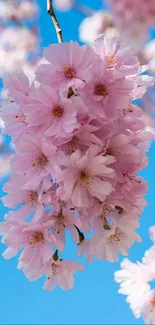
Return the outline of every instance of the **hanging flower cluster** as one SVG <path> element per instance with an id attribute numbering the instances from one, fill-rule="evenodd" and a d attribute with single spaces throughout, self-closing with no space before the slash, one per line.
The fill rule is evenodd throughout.
<path id="1" fill-rule="evenodd" d="M 94 257 L 113 262 L 118 261 L 118 254 L 128 255 L 128 249 L 137 241 L 142 241 L 135 229 L 139 226 L 138 219 L 147 202 L 143 198 L 147 189 L 147 183 L 136 174 L 147 165 L 147 158 L 148 142 L 151 138 L 151 134 L 145 130 L 145 125 L 141 109 L 133 104 L 134 100 L 141 97 L 153 83 L 153 79 L 145 75 L 140 75 L 143 70 L 138 61 L 129 48 L 121 48 L 117 38 L 107 39 L 101 35 L 96 41 L 94 46 L 80 46 L 75 42 L 53 44 L 44 50 L 44 57 L 49 63 L 40 65 L 36 72 L 36 82 L 30 85 L 26 76 L 23 72 L 14 73 L 3 81 L 9 91 L 12 102 L 3 107 L 2 114 L 5 125 L 5 132 L 14 138 L 16 153 L 12 156 L 11 164 L 13 173 L 9 180 L 4 186 L 4 191 L 8 193 L 2 198 L 3 204 L 12 210 L 5 217 L 5 221 L 1 223 L 0 228 L 3 243 L 8 246 L 2 256 L 7 259 L 19 254 L 18 268 L 22 269 L 27 278 L 32 281 L 46 274 L 45 289 L 52 290 L 57 285 L 64 289 L 71 289 L 73 285 L 73 274 L 78 270 L 83 271 L 83 264 L 63 259 L 63 253 L 66 242 L 66 235 L 68 231 L 77 247 L 77 253 L 80 257 L 86 253 L 88 263 L 92 262 Z"/>
<path id="2" fill-rule="evenodd" d="M 82 42 L 89 44 L 94 44 L 95 39 L 101 34 L 106 34 L 107 37 L 111 37 L 115 36 L 120 38 L 122 46 L 128 46 L 129 43 L 131 48 L 132 47 L 136 56 L 138 57 L 141 64 L 148 64 L 149 72 L 150 75 L 154 76 L 155 72 L 155 44 L 154 40 L 150 40 L 150 28 L 154 28 L 155 20 L 155 0 L 142 0 L 138 1 L 130 0 L 106 0 L 106 3 L 109 10 L 105 12 L 105 1 L 103 1 L 103 5 L 100 9 L 94 10 L 91 8 L 80 4 L 76 0 L 69 2 L 73 4 L 68 9 L 66 0 L 55 0 L 55 5 L 57 10 L 72 9 L 81 12 L 84 17 L 79 26 L 79 37 Z M 155 134 L 154 92 L 154 88 L 150 89 L 140 103 L 140 105 L 144 112 L 144 117 L 147 122 L 149 130 Z"/>
<path id="3" fill-rule="evenodd" d="M 131 310 L 132 308 L 133 313 L 136 318 L 140 318 L 142 315 L 146 324 L 155 324 L 155 290 L 151 288 L 150 282 L 155 280 L 155 258 L 154 260 L 155 252 L 155 226 L 150 228 L 150 233 L 153 244 L 150 249 L 146 251 L 144 256 L 141 262 L 134 263 L 130 262 L 127 258 L 121 263 L 121 270 L 115 272 L 115 278 L 116 282 L 120 283 L 119 293 L 127 295 L 127 299 L 125 300 L 129 303 Z"/>

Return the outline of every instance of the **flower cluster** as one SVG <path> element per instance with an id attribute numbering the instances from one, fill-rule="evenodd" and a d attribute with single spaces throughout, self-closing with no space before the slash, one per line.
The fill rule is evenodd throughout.
<path id="1" fill-rule="evenodd" d="M 0 54 L 1 58 L 0 65 L 0 76 L 4 75 L 7 72 L 12 72 L 14 69 L 19 68 L 24 64 L 33 65 L 32 58 L 35 62 L 38 58 L 38 37 L 37 18 L 39 12 L 37 2 L 30 0 L 23 1 L 19 0 L 0 0 L 0 28 L 1 32 L 0 41 Z"/>
<path id="2" fill-rule="evenodd" d="M 34 70 L 38 64 L 40 53 L 39 47 L 38 36 L 37 20 L 39 11 L 36 1 L 32 0 L 20 1 L 22 0 L 0 0 L 0 79 L 7 73 L 9 73 L 22 66 L 24 70 L 26 70 L 29 78 L 34 78 Z M 0 152 L 1 155 L 0 160 L 0 177 L 4 177 L 10 170 L 10 166 L 9 162 L 10 156 L 13 150 L 12 144 L 7 141 L 5 135 L 0 135 L 2 139 L 3 143 L 3 148 L 1 145 Z M 9 101 L 8 97 L 8 93 L 5 89 L 1 87 L 0 97 L 1 105 Z M 0 133 L 2 127 L 0 125 Z"/>
<path id="3" fill-rule="evenodd" d="M 155 290 L 151 289 L 150 282 L 155 280 L 155 258 L 154 260 L 155 252 L 155 226 L 150 228 L 150 233 L 153 244 L 150 249 L 146 251 L 144 256 L 141 262 L 133 263 L 126 258 L 121 264 L 121 270 L 115 272 L 115 278 L 116 282 L 120 283 L 119 293 L 127 295 L 127 299 L 126 300 L 129 304 L 136 318 L 138 318 L 142 315 L 144 320 L 146 324 L 155 324 Z"/>
<path id="4" fill-rule="evenodd" d="M 26 19 L 33 18 L 38 10 L 38 8 L 36 2 L 33 0 L 27 0 L 23 1 L 19 0 L 4 0 L 6 1 L 0 0 L 0 21 L 12 21 L 16 20 L 21 21 L 22 19 Z"/>
<path id="5" fill-rule="evenodd" d="M 12 102 L 3 107 L 2 114 L 5 125 L 5 132 L 14 138 L 16 153 L 12 156 L 11 164 L 13 173 L 3 190 L 8 193 L 2 198 L 3 204 L 12 210 L 5 217 L 5 221 L 1 223 L 0 230 L 2 237 L 2 243 L 8 246 L 3 255 L 6 260 L 20 253 L 18 268 L 22 269 L 27 278 L 32 281 L 46 274 L 45 289 L 51 290 L 57 285 L 64 289 L 70 289 L 73 285 L 73 274 L 78 270 L 83 271 L 83 265 L 76 262 L 63 260 L 63 253 L 66 242 L 66 232 L 70 234 L 77 247 L 77 253 L 79 257 L 86 253 L 88 263 L 92 262 L 94 257 L 113 262 L 118 261 L 118 254 L 128 255 L 128 250 L 136 241 L 141 242 L 140 236 L 136 233 L 136 229 L 139 225 L 138 219 L 147 202 L 143 198 L 147 189 L 147 183 L 136 174 L 147 165 L 147 152 L 151 135 L 146 129 L 141 109 L 134 105 L 134 100 L 141 97 L 153 83 L 153 78 L 141 74 L 143 69 L 129 48 L 121 48 L 117 38 L 108 39 L 101 35 L 96 41 L 94 46 L 80 46 L 75 42 L 53 44 L 44 50 L 44 56 L 48 63 L 40 65 L 36 72 L 36 82 L 30 85 L 26 76 L 21 72 L 15 73 L 4 79 L 4 83 L 9 91 Z"/>
<path id="6" fill-rule="evenodd" d="M 89 44 L 94 44 L 95 39 L 101 34 L 106 34 L 107 37 L 111 37 L 115 36 L 120 38 L 122 46 L 128 46 L 129 43 L 131 48 L 132 47 L 141 64 L 148 64 L 150 75 L 154 76 L 155 70 L 155 53 L 154 49 L 155 45 L 153 40 L 150 42 L 150 36 L 149 29 L 153 27 L 155 22 L 155 12 L 154 10 L 155 0 L 142 0 L 138 1 L 128 0 L 108 0 L 106 1 L 110 11 L 105 11 L 105 1 L 103 1 L 103 7 L 97 10 L 93 10 L 89 7 L 79 4 L 79 2 L 75 0 L 69 0 L 70 6 L 67 6 L 68 0 L 55 0 L 55 7 L 59 10 L 68 10 L 73 9 L 80 12 L 84 17 L 80 24 L 78 29 L 79 33 L 79 37 L 82 42 Z M 142 100 L 140 104 L 144 112 L 144 117 L 148 125 L 148 128 L 155 134 L 154 91 L 152 87 L 151 91 L 147 92 L 145 96 L 145 100 Z"/>
<path id="7" fill-rule="evenodd" d="M 137 1 L 131 0 L 107 0 L 107 1 L 110 5 L 112 12 L 113 16 L 117 26 L 121 32 L 123 31 L 125 37 L 127 36 L 129 42 L 129 38 L 132 42 L 134 42 L 135 47 L 138 44 L 140 40 L 143 42 L 147 39 L 148 35 L 148 29 L 153 26 L 154 26 L 155 18 L 155 0 L 141 0 Z"/>

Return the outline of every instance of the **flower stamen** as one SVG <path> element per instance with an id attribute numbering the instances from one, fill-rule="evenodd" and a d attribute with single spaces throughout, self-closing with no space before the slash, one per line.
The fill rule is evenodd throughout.
<path id="1" fill-rule="evenodd" d="M 104 97 L 108 96 L 108 91 L 105 85 L 103 84 L 98 84 L 95 86 L 94 93 L 95 95 L 100 96 L 106 96 Z"/>
<path id="2" fill-rule="evenodd" d="M 52 114 L 55 115 L 53 116 L 58 118 L 62 117 L 64 111 L 62 107 L 57 106 L 52 110 Z"/>
<path id="3" fill-rule="evenodd" d="M 115 244 L 117 245 L 120 241 L 124 235 L 124 234 L 120 229 L 116 228 L 115 230 L 115 234 L 111 235 L 108 239 L 108 244 L 116 245 Z"/>
<path id="4" fill-rule="evenodd" d="M 38 168 L 42 168 L 47 164 L 48 160 L 46 156 L 42 153 L 40 155 L 36 156 L 32 163 L 32 166 Z"/>
<path id="5" fill-rule="evenodd" d="M 76 73 L 74 66 L 70 65 L 63 65 L 62 67 L 64 75 L 66 78 L 67 79 L 73 79 L 75 77 Z"/>
<path id="6" fill-rule="evenodd" d="M 39 246 L 43 243 L 44 239 L 43 234 L 40 232 L 35 232 L 31 237 L 30 242 L 29 240 L 29 245 L 31 245 L 33 247 Z"/>

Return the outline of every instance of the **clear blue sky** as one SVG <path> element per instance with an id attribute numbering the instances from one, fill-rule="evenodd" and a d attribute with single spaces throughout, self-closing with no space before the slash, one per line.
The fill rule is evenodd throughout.
<path id="1" fill-rule="evenodd" d="M 59 288 L 52 292 L 46 292 L 42 289 L 43 279 L 33 283 L 28 282 L 22 273 L 16 270 L 17 261 L 15 258 L 9 261 L 4 261 L 0 256 L 0 324 L 143 324 L 142 320 L 136 320 L 133 316 L 128 306 L 125 302 L 125 297 L 117 294 L 118 285 L 114 283 L 113 276 L 115 270 L 119 269 L 120 262 L 115 264 L 111 264 L 107 262 L 96 261 L 92 264 L 86 265 L 85 272 L 77 274 L 73 291 L 63 292 Z M 148 232 L 148 227 L 154 223 L 155 208 L 154 186 L 155 188 L 155 142 L 149 152 L 150 162 L 149 167 L 145 169 L 142 174 L 149 183 L 149 190 L 147 196 L 148 204 L 141 218 L 141 225 L 139 232 L 143 239 L 143 243 L 134 245 L 130 252 L 130 258 L 135 261 L 141 258 L 145 249 L 149 248 L 150 242 Z M 58 17 L 62 27 L 64 40 L 69 41 L 70 39 L 77 40 L 79 35 L 77 29 L 82 16 L 78 13 L 73 12 L 69 13 L 58 13 Z M 55 32 L 50 19 L 46 13 L 46 0 L 39 0 L 41 8 L 40 28 L 42 40 L 42 46 L 47 46 L 49 43 L 56 42 Z M 85 0 L 85 4 L 88 4 L 97 9 L 101 6 L 101 0 Z M 67 257 L 74 258 L 75 248 L 72 247 L 65 252 Z M 3 220 L 4 208 L 0 204 L 1 212 L 1 220 Z M 3 245 L 0 245 L 0 254 L 4 249 Z"/>

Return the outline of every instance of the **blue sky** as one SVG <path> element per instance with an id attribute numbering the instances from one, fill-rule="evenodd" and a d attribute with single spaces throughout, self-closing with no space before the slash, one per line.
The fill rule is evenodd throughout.
<path id="1" fill-rule="evenodd" d="M 143 320 L 136 320 L 133 316 L 128 306 L 125 302 L 125 297 L 117 294 L 118 286 L 113 279 L 114 270 L 119 269 L 120 260 L 117 264 L 111 264 L 107 262 L 95 261 L 93 264 L 87 265 L 83 273 L 79 272 L 75 277 L 75 285 L 73 291 L 64 292 L 58 288 L 52 292 L 46 292 L 42 289 L 43 279 L 33 283 L 28 282 L 22 273 L 16 270 L 17 261 L 15 258 L 9 261 L 4 261 L 0 256 L 0 324 L 143 324 Z M 148 248 L 151 243 L 149 239 L 148 230 L 149 226 L 154 223 L 154 194 L 155 174 L 154 170 L 155 162 L 155 143 L 153 143 L 149 153 L 150 161 L 149 167 L 141 173 L 148 182 L 149 186 L 147 197 L 148 204 L 141 218 L 141 225 L 139 232 L 143 239 L 142 244 L 136 244 L 130 251 L 130 258 L 135 261 L 140 259 L 143 255 L 144 250 Z M 69 13 L 57 13 L 63 32 L 63 37 L 65 41 L 74 40 L 78 40 L 78 25 L 82 18 L 80 14 L 73 11 Z M 56 42 L 56 35 L 50 18 L 46 13 L 46 0 L 39 0 L 41 8 L 40 29 L 42 40 L 42 46 L 47 46 L 49 43 Z M 82 2 L 98 9 L 101 5 L 101 1 L 97 0 L 86 0 Z M 67 257 L 74 258 L 75 247 L 70 246 L 65 254 Z M 0 205 L 2 221 L 5 212 L 4 208 Z M 4 249 L 3 245 L 0 245 L 0 254 Z"/>

